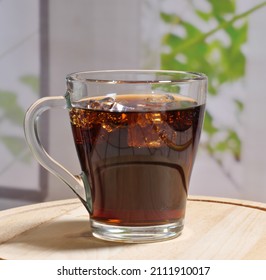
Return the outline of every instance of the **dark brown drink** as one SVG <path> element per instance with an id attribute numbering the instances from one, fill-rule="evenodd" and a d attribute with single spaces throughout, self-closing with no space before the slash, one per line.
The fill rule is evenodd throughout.
<path id="1" fill-rule="evenodd" d="M 71 123 L 75 142 L 82 170 L 87 176 L 92 189 L 93 205 L 92 219 L 96 221 L 113 225 L 128 226 L 143 226 L 168 224 L 184 217 L 189 181 L 200 135 L 204 112 L 204 105 L 198 105 L 193 99 L 172 95 L 153 94 L 149 95 L 135 95 L 111 96 L 87 99 L 77 103 L 83 108 L 74 107 L 70 111 Z"/>

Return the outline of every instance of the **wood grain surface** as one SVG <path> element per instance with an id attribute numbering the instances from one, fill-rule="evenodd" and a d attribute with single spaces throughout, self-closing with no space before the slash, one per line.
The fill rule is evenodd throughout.
<path id="1" fill-rule="evenodd" d="M 101 241 L 93 237 L 90 230 L 89 217 L 85 209 L 77 199 L 64 200 L 37 204 L 6 210 L 0 212 L 0 259 L 25 259 L 29 260 L 34 259 L 111 259 L 119 260 L 140 259 L 204 259 L 266 259 L 266 205 L 261 203 L 203 197 L 190 197 L 188 203 L 184 229 L 181 236 L 172 240 L 146 244 L 127 244 Z"/>

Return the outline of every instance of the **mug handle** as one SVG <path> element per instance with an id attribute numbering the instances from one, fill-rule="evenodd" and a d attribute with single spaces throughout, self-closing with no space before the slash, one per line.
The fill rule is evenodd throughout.
<path id="1" fill-rule="evenodd" d="M 46 169 L 56 176 L 69 186 L 71 189 L 77 196 L 91 215 L 92 211 L 92 202 L 91 189 L 86 176 L 83 172 L 79 175 L 74 175 L 65 168 L 50 156 L 46 151 L 41 143 L 39 136 L 37 124 L 38 124 L 38 120 L 42 113 L 52 108 L 56 108 L 67 109 L 65 97 L 61 96 L 55 96 L 53 97 L 45 97 L 38 100 L 28 109 L 25 115 L 24 124 L 24 129 L 25 137 L 31 151 L 35 157 L 38 162 Z"/>

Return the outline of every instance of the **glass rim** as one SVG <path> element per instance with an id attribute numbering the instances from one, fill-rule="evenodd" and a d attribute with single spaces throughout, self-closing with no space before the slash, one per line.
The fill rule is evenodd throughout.
<path id="1" fill-rule="evenodd" d="M 80 71 L 69 74 L 66 77 L 67 82 L 95 83 L 104 84 L 163 84 L 182 83 L 186 83 L 198 81 L 207 81 L 207 77 L 204 73 L 198 72 L 188 71 L 166 70 L 137 70 L 131 69 L 129 70 L 106 70 Z M 148 79 L 138 78 L 137 79 L 137 75 L 163 75 L 159 78 Z M 122 76 L 128 74 L 132 74 L 136 75 L 136 76 L 133 80 L 132 78 L 128 79 L 123 78 Z M 105 74 L 110 76 L 110 78 L 100 78 L 100 76 Z M 120 78 L 114 76 L 118 74 L 122 75 Z M 162 76 L 165 75 L 165 78 Z"/>

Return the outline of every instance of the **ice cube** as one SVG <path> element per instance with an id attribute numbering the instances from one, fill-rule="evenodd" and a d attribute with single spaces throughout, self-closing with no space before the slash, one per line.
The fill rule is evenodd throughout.
<path id="1" fill-rule="evenodd" d="M 115 102 L 115 99 L 112 97 L 104 97 L 106 98 L 98 99 L 90 99 L 88 102 L 87 107 L 88 109 L 101 110 L 110 110 L 113 106 Z"/>
<path id="2" fill-rule="evenodd" d="M 111 109 L 109 110 L 112 112 L 126 112 L 131 111 L 135 109 L 134 107 L 129 106 L 128 101 L 124 100 L 125 101 L 121 100 L 118 102 L 119 101 L 114 102 L 114 103 Z"/>
<path id="3" fill-rule="evenodd" d="M 107 96 L 109 97 L 107 97 L 100 99 L 90 99 L 87 103 L 87 108 L 90 109 L 97 110 L 101 110 L 113 112 L 125 112 L 134 110 L 134 108 L 130 106 L 128 106 L 128 101 L 124 100 L 116 101 L 115 97 Z"/>
<path id="4" fill-rule="evenodd" d="M 164 109 L 164 110 L 170 106 L 171 103 L 172 105 L 175 101 L 175 98 L 170 94 L 153 94 L 145 99 L 143 104 L 141 104 L 138 106 L 143 108 L 141 109 L 145 111 L 154 110 L 160 110 Z"/>
<path id="5" fill-rule="evenodd" d="M 157 125 L 155 124 L 160 124 L 164 122 L 166 117 L 165 118 L 165 114 L 157 112 L 158 113 L 146 113 L 145 116 L 147 121 L 145 122 L 147 123 L 148 120 L 148 123 L 154 124 Z"/>
<path id="6" fill-rule="evenodd" d="M 100 109 L 100 105 L 99 101 L 92 99 L 90 99 L 87 104 L 86 104 L 88 109 Z"/>
<path id="7" fill-rule="evenodd" d="M 168 94 L 155 94 L 151 96 L 150 96 L 145 100 L 149 102 L 147 103 L 152 103 L 153 105 L 153 103 L 157 104 L 159 103 L 163 105 L 163 104 L 173 102 L 175 99 L 172 95 Z"/>

